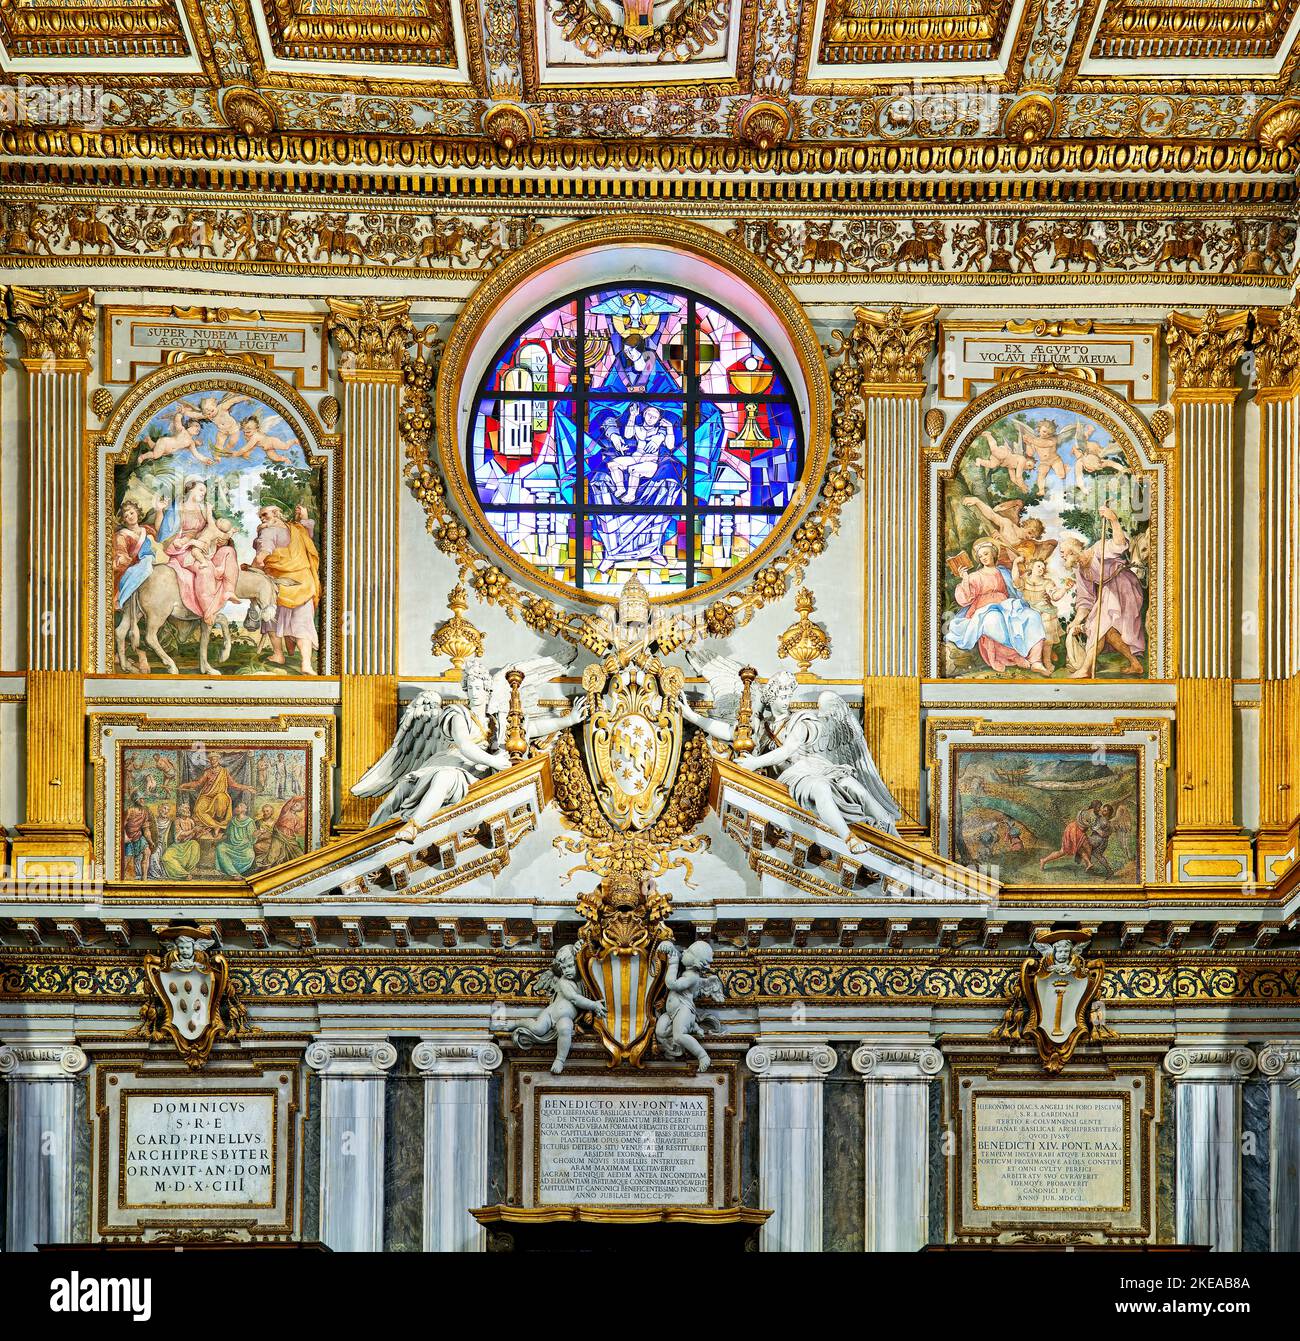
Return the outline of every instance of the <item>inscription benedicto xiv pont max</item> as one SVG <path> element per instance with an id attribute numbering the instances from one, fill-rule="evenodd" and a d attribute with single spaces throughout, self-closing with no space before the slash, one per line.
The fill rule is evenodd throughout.
<path id="1" fill-rule="evenodd" d="M 218 1095 L 152 1094 L 127 1096 L 124 1129 L 125 1207 L 194 1206 L 198 1207 L 269 1206 L 274 1200 L 272 1140 L 275 1094 Z"/>
<path id="2" fill-rule="evenodd" d="M 1128 1155 L 1126 1140 L 1126 1100 L 1119 1097 L 1088 1097 L 1071 1094 L 1058 1097 L 1018 1095 L 978 1095 L 974 1107 L 974 1139 L 976 1182 L 975 1208 L 1126 1210 L 1125 1168 Z"/>
<path id="3" fill-rule="evenodd" d="M 710 1097 L 707 1093 L 635 1094 L 546 1093 L 538 1095 L 538 1200 L 544 1204 L 623 1204 L 708 1205 L 710 1198 Z"/>

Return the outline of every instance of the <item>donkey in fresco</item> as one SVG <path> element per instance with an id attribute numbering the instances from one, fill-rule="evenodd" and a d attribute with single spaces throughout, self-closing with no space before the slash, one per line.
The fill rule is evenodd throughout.
<path id="1" fill-rule="evenodd" d="M 116 625 L 117 656 L 119 669 L 128 666 L 127 643 L 129 639 L 136 667 L 142 673 L 150 673 L 152 669 L 141 647 L 141 621 L 144 626 L 143 641 L 161 660 L 168 673 L 177 674 L 179 669 L 158 640 L 158 632 L 168 620 L 185 628 L 200 623 L 198 654 L 200 673 L 212 677 L 222 673 L 209 662 L 209 643 L 214 626 L 220 633 L 224 642 L 219 661 L 224 663 L 230 655 L 232 640 L 228 618 L 219 611 L 212 621 L 205 621 L 183 604 L 176 572 L 164 564 L 155 567 L 122 609 Z M 260 629 L 264 613 L 275 610 L 277 585 L 271 577 L 255 569 L 241 567 L 233 599 L 249 601 L 244 624 L 249 631 Z"/>

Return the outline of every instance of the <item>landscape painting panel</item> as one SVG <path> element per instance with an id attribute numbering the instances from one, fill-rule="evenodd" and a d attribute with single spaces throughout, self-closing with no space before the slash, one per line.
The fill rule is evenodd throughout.
<path id="1" fill-rule="evenodd" d="M 241 385 L 197 382 L 150 417 L 113 473 L 109 601 L 118 669 L 126 672 L 254 675 L 318 673 L 322 621 L 323 467 L 311 463 L 289 424 L 275 408 Z"/>
<path id="2" fill-rule="evenodd" d="M 954 857 L 965 864 L 996 868 L 998 878 L 1005 883 L 1091 885 L 1137 883 L 1141 878 L 1141 750 L 1128 748 L 1062 747 L 989 748 L 953 746 L 950 765 L 952 780 L 950 821 Z"/>
<path id="3" fill-rule="evenodd" d="M 236 745 L 198 741 L 184 745 L 125 745 L 121 746 L 118 795 L 119 873 L 122 880 L 150 883 L 236 880 L 296 858 L 305 852 L 309 825 L 308 801 L 311 760 L 309 745 Z"/>
<path id="4" fill-rule="evenodd" d="M 1142 677 L 1148 674 L 1152 511 L 1150 482 L 1108 427 L 1076 409 L 1035 402 L 996 419 L 966 446 L 942 492 L 943 538 L 941 676 L 965 678 L 1047 678 Z"/>

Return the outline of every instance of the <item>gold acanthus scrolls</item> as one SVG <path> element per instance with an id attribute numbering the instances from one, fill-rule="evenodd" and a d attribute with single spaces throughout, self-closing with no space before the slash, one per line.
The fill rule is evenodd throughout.
<path id="1" fill-rule="evenodd" d="M 1258 309 L 1254 315 L 1254 346 L 1257 380 L 1260 387 L 1279 388 L 1290 386 L 1300 371 L 1300 308 L 1294 303 L 1279 309 Z"/>
<path id="2" fill-rule="evenodd" d="M 333 335 L 341 356 L 342 367 L 352 372 L 400 370 L 407 347 L 416 341 L 417 333 L 409 315 L 410 300 L 381 301 L 367 296 L 359 302 L 333 298 L 329 299 L 330 314 L 327 320 L 327 329 Z"/>
<path id="3" fill-rule="evenodd" d="M 73 292 L 61 292 L 52 288 L 34 289 L 15 286 L 9 290 L 10 317 L 23 337 L 27 359 L 84 360 L 89 356 L 96 328 L 96 310 L 89 288 Z"/>
<path id="4" fill-rule="evenodd" d="M 1171 369 L 1177 390 L 1213 390 L 1230 388 L 1234 384 L 1236 364 L 1247 339 L 1249 314 L 1246 310 L 1223 315 L 1212 306 L 1199 318 L 1183 313 L 1172 313 L 1167 321 L 1166 336 Z"/>

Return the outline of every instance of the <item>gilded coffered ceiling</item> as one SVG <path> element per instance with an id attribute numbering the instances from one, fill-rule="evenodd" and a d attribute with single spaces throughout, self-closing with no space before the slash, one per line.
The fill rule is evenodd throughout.
<path id="1" fill-rule="evenodd" d="M 525 171 L 611 174 L 631 170 L 741 176 L 758 173 L 880 181 L 908 176 L 1094 183 L 1155 178 L 1262 184 L 1272 194 L 1294 187 L 1299 0 L 1177 0 L 503 0 L 27 0 L 0 0 L 0 71 L 11 108 L 0 134 L 8 181 L 22 160 L 49 182 L 85 177 L 90 163 L 171 163 L 297 165 L 307 169 Z M 82 164 L 59 175 L 49 164 Z"/>

